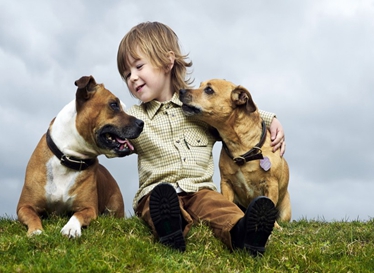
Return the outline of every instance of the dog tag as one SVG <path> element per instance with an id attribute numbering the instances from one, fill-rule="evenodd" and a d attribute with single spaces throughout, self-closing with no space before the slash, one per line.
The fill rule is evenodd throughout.
<path id="1" fill-rule="evenodd" d="M 264 158 L 260 160 L 260 166 L 264 171 L 268 171 L 270 169 L 271 165 L 271 163 L 268 157 L 264 157 Z"/>

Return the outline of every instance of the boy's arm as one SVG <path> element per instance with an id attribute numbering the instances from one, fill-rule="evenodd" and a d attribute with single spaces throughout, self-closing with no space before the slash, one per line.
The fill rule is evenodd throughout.
<path id="1" fill-rule="evenodd" d="M 275 114 L 267 111 L 259 110 L 260 115 L 269 129 L 271 134 L 271 138 L 272 142 L 271 145 L 273 148 L 273 152 L 274 152 L 279 149 L 280 149 L 280 155 L 283 156 L 285 152 L 286 147 L 284 131 L 282 126 L 279 120 L 277 119 Z"/>
<path id="2" fill-rule="evenodd" d="M 277 118 L 276 117 L 275 113 L 269 112 L 263 110 L 259 110 L 259 113 L 261 117 L 264 121 L 267 127 L 269 128 L 273 120 L 273 118 Z"/>

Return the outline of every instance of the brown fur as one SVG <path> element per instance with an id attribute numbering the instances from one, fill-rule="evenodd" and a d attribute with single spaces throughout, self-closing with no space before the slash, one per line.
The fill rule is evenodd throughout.
<path id="1" fill-rule="evenodd" d="M 96 157 L 100 154 L 104 154 L 109 157 L 125 156 L 114 149 L 99 144 L 98 131 L 105 126 L 109 125 L 121 131 L 123 138 L 136 138 L 142 130 L 142 122 L 133 117 L 126 114 L 120 104 L 119 109 L 115 111 L 110 107 L 111 103 L 120 101 L 114 95 L 101 84 L 96 84 L 95 79 L 91 76 L 79 79 L 76 83 L 78 87 L 76 94 L 76 108 L 77 114 L 74 121 L 76 130 L 67 136 L 70 142 L 75 143 L 75 136 L 71 136 L 74 132 L 78 132 L 80 136 L 77 141 L 83 141 L 84 145 L 73 145 L 82 149 L 72 151 L 85 157 L 95 159 L 95 163 L 85 170 L 76 171 L 54 162 L 53 172 L 58 172 L 59 177 L 67 176 L 69 180 L 76 174 L 75 179 L 69 187 L 64 183 L 60 183 L 60 187 L 66 187 L 68 199 L 60 197 L 55 199 L 51 197 L 54 193 L 46 190 L 47 181 L 54 178 L 51 172 L 50 162 L 58 159 L 51 151 L 46 142 L 46 134 L 43 135 L 32 155 L 27 166 L 25 180 L 17 208 L 18 220 L 28 227 L 28 235 L 38 234 L 43 230 L 40 216 L 44 214 L 61 214 L 72 213 L 79 221 L 82 226 L 86 226 L 101 213 L 108 212 L 116 217 L 121 218 L 125 216 L 123 198 L 117 183 L 110 173 L 98 161 Z M 56 119 L 53 119 L 49 127 L 49 131 L 58 130 L 54 126 Z M 63 147 L 66 142 L 60 141 Z M 84 151 L 84 147 L 90 147 Z"/>
<path id="2" fill-rule="evenodd" d="M 261 118 L 257 108 L 248 90 L 225 80 L 218 80 L 214 79 L 202 83 L 198 89 L 180 90 L 180 99 L 184 103 L 183 108 L 187 115 L 192 115 L 217 129 L 222 139 L 234 157 L 244 154 L 252 148 L 260 141 L 261 133 Z M 279 151 L 272 153 L 270 134 L 268 131 L 265 142 L 261 148 L 262 154 L 270 159 L 271 167 L 268 171 L 264 171 L 260 166 L 260 160 L 247 161 L 243 166 L 237 165 L 228 155 L 223 148 L 221 151 L 219 164 L 221 176 L 221 192 L 228 199 L 245 208 L 247 208 L 251 201 L 258 196 L 267 196 L 273 201 L 279 211 L 278 221 L 290 221 L 291 217 L 291 209 L 290 198 L 288 190 L 289 176 L 288 164 L 284 158 L 280 156 Z M 275 227 L 280 227 L 277 223 Z"/>

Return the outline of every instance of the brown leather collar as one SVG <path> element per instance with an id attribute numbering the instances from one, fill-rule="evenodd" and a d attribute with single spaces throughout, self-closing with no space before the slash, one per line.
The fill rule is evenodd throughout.
<path id="1" fill-rule="evenodd" d="M 260 142 L 256 144 L 253 148 L 244 154 L 241 155 L 237 157 L 233 157 L 228 148 L 226 144 L 222 141 L 222 144 L 224 149 L 229 157 L 232 158 L 235 163 L 240 166 L 245 164 L 246 162 L 254 160 L 263 159 L 262 151 L 261 148 L 263 145 L 265 141 L 267 132 L 267 129 L 264 121 L 262 121 L 262 132 L 260 140 Z"/>
<path id="2" fill-rule="evenodd" d="M 53 153 L 60 161 L 61 164 L 69 168 L 79 171 L 84 170 L 91 166 L 96 162 L 96 158 L 94 159 L 80 159 L 68 156 L 67 156 L 61 152 L 53 141 L 48 130 L 46 134 L 46 141 L 49 148 Z"/>

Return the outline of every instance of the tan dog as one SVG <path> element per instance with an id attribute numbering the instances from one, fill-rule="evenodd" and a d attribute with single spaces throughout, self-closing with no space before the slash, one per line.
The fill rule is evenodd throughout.
<path id="1" fill-rule="evenodd" d="M 273 201 L 279 212 L 278 220 L 285 221 L 291 221 L 291 207 L 288 189 L 289 173 L 287 162 L 277 153 L 272 153 L 270 134 L 262 121 L 257 108 L 249 92 L 244 88 L 227 81 L 215 79 L 203 82 L 198 89 L 180 90 L 180 99 L 183 103 L 182 107 L 186 115 L 192 115 L 217 129 L 223 141 L 223 148 L 221 152 L 219 165 L 221 176 L 221 192 L 227 198 L 242 207 L 247 208 L 251 201 L 258 196 L 267 196 Z"/>
<path id="2" fill-rule="evenodd" d="M 98 214 L 108 212 L 116 217 L 124 217 L 124 202 L 118 185 L 111 175 L 98 161 L 97 156 L 103 154 L 109 157 L 122 157 L 128 155 L 133 148 L 127 139 L 137 138 L 143 129 L 143 121 L 126 114 L 119 99 L 115 96 L 101 84 L 96 84 L 95 79 L 91 76 L 81 78 L 74 83 L 78 86 L 76 93 L 76 99 L 64 107 L 52 121 L 46 134 L 44 134 L 32 155 L 27 166 L 24 186 L 18 203 L 17 212 L 19 221 L 28 226 L 28 235 L 40 234 L 43 230 L 40 216 L 53 213 L 58 214 L 73 214 L 61 231 L 63 235 L 74 238 L 81 235 L 81 227 L 89 225 L 90 221 L 96 218 Z"/>

